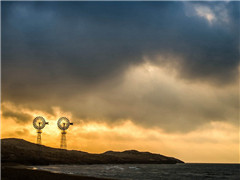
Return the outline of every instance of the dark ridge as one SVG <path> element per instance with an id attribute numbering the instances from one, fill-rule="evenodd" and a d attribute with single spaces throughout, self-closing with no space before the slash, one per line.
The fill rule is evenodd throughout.
<path id="1" fill-rule="evenodd" d="M 184 162 L 175 158 L 171 157 L 164 156 L 159 154 L 155 154 L 148 152 L 141 152 L 134 150 L 127 150 L 122 152 L 108 151 L 104 153 L 100 154 L 93 154 L 85 152 L 73 150 L 67 150 L 49 147 L 42 145 L 35 144 L 21 139 L 11 138 L 6 139 L 1 139 L 1 155 L 2 163 L 14 163 L 28 165 L 37 165 L 60 164 L 127 164 L 125 163 L 134 164 L 169 164 L 184 163 Z"/>

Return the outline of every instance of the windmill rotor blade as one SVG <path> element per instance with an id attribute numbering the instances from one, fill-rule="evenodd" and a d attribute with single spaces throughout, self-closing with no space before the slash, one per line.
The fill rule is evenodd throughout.
<path id="1" fill-rule="evenodd" d="M 60 117 L 57 122 L 57 124 L 59 128 L 59 129 L 63 130 L 67 130 L 71 124 L 68 118 L 64 117 Z"/>
<path id="2" fill-rule="evenodd" d="M 36 117 L 33 121 L 33 124 L 34 128 L 39 130 L 44 128 L 46 124 L 46 122 L 44 118 L 40 116 Z"/>

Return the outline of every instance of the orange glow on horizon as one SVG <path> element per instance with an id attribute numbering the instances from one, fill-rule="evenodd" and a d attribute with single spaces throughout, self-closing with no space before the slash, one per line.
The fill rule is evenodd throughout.
<path id="1" fill-rule="evenodd" d="M 136 125 L 130 120 L 123 120 L 121 124 L 109 126 L 105 123 L 94 122 L 76 123 L 67 130 L 67 139 L 68 149 L 72 149 L 90 152 L 91 153 L 101 153 L 110 150 L 121 151 L 129 149 L 135 149 L 141 151 L 149 151 L 155 153 L 159 153 L 164 155 L 176 157 L 186 162 L 231 162 L 238 163 L 238 147 L 239 149 L 236 127 L 224 122 L 213 122 L 196 130 L 185 134 L 177 133 L 167 133 L 160 129 L 147 129 Z M 26 124 L 19 124 L 9 117 L 8 119 L 1 119 L 1 123 L 5 125 L 1 127 L 1 134 L 2 138 L 21 138 L 31 142 L 36 143 L 36 129 L 33 128 L 31 121 Z M 59 148 L 60 144 L 60 136 L 61 132 L 58 128 L 56 123 L 61 111 L 59 108 L 55 108 L 57 114 L 53 116 L 43 112 L 40 113 L 50 123 L 43 129 L 42 138 L 42 144 L 51 147 Z M 69 113 L 61 113 L 64 115 L 72 115 Z M 37 114 L 33 111 L 32 115 L 33 117 Z M 27 110 L 24 112 L 31 112 Z M 3 127 L 9 127 L 7 129 Z"/>

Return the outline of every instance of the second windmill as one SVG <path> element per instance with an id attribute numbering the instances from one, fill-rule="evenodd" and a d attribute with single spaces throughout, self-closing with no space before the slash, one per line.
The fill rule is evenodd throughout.
<path id="1" fill-rule="evenodd" d="M 68 126 L 73 125 L 73 123 L 69 123 L 71 122 L 65 117 L 61 117 L 61 119 L 60 117 L 57 123 L 58 127 L 61 131 L 61 139 L 60 148 L 65 149 L 67 148 L 66 135 L 67 131 L 66 130 L 70 127 Z"/>

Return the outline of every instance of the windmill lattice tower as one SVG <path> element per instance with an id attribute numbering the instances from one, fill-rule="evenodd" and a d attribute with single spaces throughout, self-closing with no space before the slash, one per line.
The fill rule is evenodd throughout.
<path id="1" fill-rule="evenodd" d="M 42 130 L 45 126 L 45 125 L 50 123 L 46 122 L 44 118 L 40 116 L 39 116 L 37 117 L 33 120 L 33 126 L 36 130 L 37 128 L 37 144 L 41 144 L 41 136 Z"/>
<path id="2" fill-rule="evenodd" d="M 66 136 L 67 132 L 66 130 L 70 127 L 68 126 L 73 125 L 73 123 L 69 123 L 71 122 L 65 117 L 60 117 L 57 123 L 57 124 L 59 128 L 60 130 L 61 128 L 61 137 L 60 148 L 62 149 L 66 149 L 67 147 L 67 143 Z"/>

